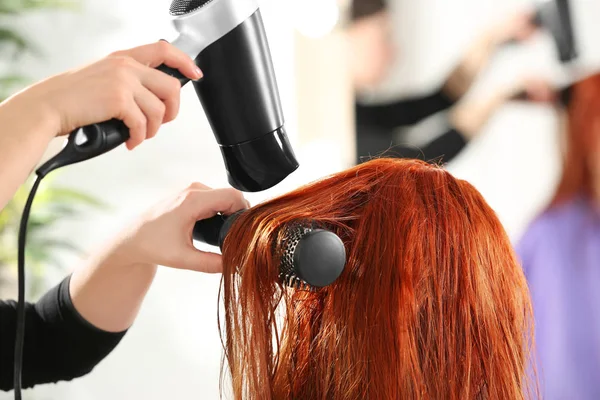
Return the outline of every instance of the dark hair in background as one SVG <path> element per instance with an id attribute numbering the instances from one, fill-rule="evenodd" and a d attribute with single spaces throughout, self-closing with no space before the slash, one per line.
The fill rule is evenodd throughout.
<path id="1" fill-rule="evenodd" d="M 593 153 L 599 147 L 594 145 L 594 141 L 600 140 L 600 74 L 596 74 L 574 84 L 571 88 L 567 111 L 568 123 L 566 133 L 562 175 L 551 206 L 567 201 L 577 195 L 594 196 L 594 179 L 590 163 L 593 157 L 599 158 L 600 154 Z"/>
<path id="2" fill-rule="evenodd" d="M 387 4 L 386 0 L 352 0 L 350 10 L 351 8 L 351 20 L 354 21 L 367 17 L 387 9 Z"/>
<path id="3" fill-rule="evenodd" d="M 280 400 L 480 399 L 511 400 L 528 398 L 532 391 L 526 372 L 532 340 L 532 313 L 527 285 L 508 238 L 498 218 L 475 188 L 439 167 L 415 160 L 376 159 L 336 174 L 253 208 L 240 216 L 230 231 L 223 248 L 224 271 L 223 290 L 225 313 L 225 357 L 231 375 L 235 399 Z M 283 286 L 278 279 L 283 226 L 305 218 L 316 221 L 336 233 L 345 243 L 348 259 L 344 272 L 333 285 L 313 292 L 297 291 Z"/>

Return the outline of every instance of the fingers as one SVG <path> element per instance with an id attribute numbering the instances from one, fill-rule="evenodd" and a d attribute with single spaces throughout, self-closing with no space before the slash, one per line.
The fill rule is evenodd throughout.
<path id="1" fill-rule="evenodd" d="M 146 131 L 143 140 L 152 138 L 155 136 L 163 122 L 166 110 L 166 105 L 152 92 L 141 85 L 134 95 L 135 102 L 141 111 L 142 111 L 146 119 Z"/>
<path id="2" fill-rule="evenodd" d="M 515 14 L 513 14 L 508 17 L 495 26 L 492 31 L 495 38 L 496 42 L 502 44 L 508 41 L 514 41 L 521 42 L 529 39 L 534 35 L 538 28 L 534 21 L 535 13 L 535 9 L 531 8 L 527 8 Z"/>
<path id="3" fill-rule="evenodd" d="M 194 221 L 210 218 L 219 212 L 229 215 L 243 209 L 248 208 L 249 204 L 240 192 L 234 189 L 216 189 L 212 190 L 196 190 L 188 191 L 185 197 L 183 207 L 186 213 L 189 213 Z"/>
<path id="4" fill-rule="evenodd" d="M 516 40 L 519 41 L 524 41 L 530 39 L 537 31 L 537 27 L 530 21 L 524 21 L 522 26 L 516 31 L 514 35 Z"/>
<path id="5" fill-rule="evenodd" d="M 188 188 L 188 190 L 212 190 L 212 188 L 199 182 L 193 182 Z"/>
<path id="6" fill-rule="evenodd" d="M 213 189 L 201 183 L 196 182 L 191 184 L 185 192 L 184 199 L 180 209 L 186 213 L 185 218 L 189 218 L 193 221 L 209 218 L 213 216 L 218 212 L 226 214 L 231 214 L 242 209 L 249 208 L 250 204 L 244 198 L 242 193 L 234 189 Z M 178 268 L 208 273 L 221 273 L 223 269 L 222 260 L 222 256 L 214 253 L 200 251 L 195 248 L 190 240 L 189 244 L 180 256 Z"/>
<path id="7" fill-rule="evenodd" d="M 132 129 L 129 125 L 135 126 L 134 131 L 130 133 L 131 137 L 127 144 L 128 149 L 133 149 L 146 139 L 154 137 L 161 125 L 174 119 L 179 111 L 180 99 L 180 83 L 175 78 L 154 69 L 146 67 L 134 59 L 123 55 L 114 55 L 111 59 L 109 66 L 111 72 L 114 76 L 113 81 L 117 86 L 117 99 L 113 103 L 118 118 L 124 121 L 126 125 Z M 140 117 L 144 116 L 145 121 Z"/>
<path id="8" fill-rule="evenodd" d="M 202 78 L 202 73 L 193 60 L 186 54 L 172 45 L 164 41 L 154 43 L 115 53 L 115 55 L 125 55 L 133 58 L 142 64 L 150 67 L 155 68 L 162 64 L 166 64 L 168 66 L 179 70 L 184 75 L 190 79 L 195 80 Z"/>
<path id="9" fill-rule="evenodd" d="M 177 116 L 180 106 L 180 94 L 181 86 L 178 80 L 164 73 L 152 68 L 143 68 L 140 79 L 141 83 L 163 102 L 165 106 L 165 112 L 163 117 L 162 123 L 170 122 Z"/>
<path id="10" fill-rule="evenodd" d="M 147 122 L 146 115 L 142 111 L 133 97 L 130 97 L 121 109 L 121 114 L 118 116 L 129 129 L 130 133 L 130 137 L 125 146 L 131 151 L 145 140 L 147 133 Z"/>
<path id="11" fill-rule="evenodd" d="M 555 101 L 557 94 L 555 89 L 551 81 L 543 77 L 533 75 L 529 76 L 526 76 L 521 79 L 520 83 L 517 87 L 522 95 L 522 100 L 526 100 L 532 102 L 541 102 L 543 103 Z"/>
<path id="12" fill-rule="evenodd" d="M 202 77 L 202 73 L 191 58 L 180 50 L 166 42 L 161 41 L 152 44 L 114 53 L 109 58 L 111 71 L 118 74 L 120 84 L 127 89 L 119 89 L 124 93 L 123 98 L 116 107 L 117 117 L 122 120 L 130 129 L 130 138 L 127 142 L 127 148 L 130 150 L 142 143 L 144 139 L 154 137 L 159 129 L 161 124 L 172 121 L 178 114 L 180 106 L 180 92 L 181 86 L 178 80 L 153 68 L 162 64 L 177 69 L 188 78 L 196 80 Z M 139 88 L 134 76 L 144 88 Z M 132 91 L 128 96 L 127 90 Z"/>
<path id="13" fill-rule="evenodd" d="M 223 271 L 222 256 L 218 254 L 200 251 L 190 245 L 189 248 L 182 257 L 179 268 L 189 270 L 213 274 L 216 273 L 220 273 Z"/>
<path id="14" fill-rule="evenodd" d="M 542 84 L 538 83 L 532 85 L 527 89 L 529 97 L 531 101 L 538 102 L 551 102 L 556 100 L 557 95 L 555 91 L 548 85 L 543 83 Z"/>

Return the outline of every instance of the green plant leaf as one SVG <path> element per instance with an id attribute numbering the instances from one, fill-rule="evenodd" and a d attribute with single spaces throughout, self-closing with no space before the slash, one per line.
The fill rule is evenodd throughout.
<path id="1" fill-rule="evenodd" d="M 74 0 L 3 0 L 0 6 L 0 14 L 19 14 L 25 11 L 40 9 L 51 9 L 55 8 L 66 9 L 79 9 L 81 5 L 80 1 Z"/>
<path id="2" fill-rule="evenodd" d="M 93 208 L 102 209 L 106 210 L 110 207 L 107 204 L 88 194 L 76 190 L 63 187 L 54 187 L 45 193 L 44 194 L 44 201 L 55 203 L 63 203 L 81 205 L 89 206 Z"/>
<path id="3" fill-rule="evenodd" d="M 0 28 L 0 42 L 7 42 L 11 44 L 15 47 L 17 51 L 22 51 L 28 48 L 33 47 L 31 43 L 22 36 L 13 30 L 6 28 Z"/>
<path id="4" fill-rule="evenodd" d="M 6 76 L 0 77 L 0 86 L 9 87 L 13 87 L 19 85 L 23 85 L 29 83 L 28 78 L 25 77 L 20 75 L 8 75 Z"/>
<path id="5" fill-rule="evenodd" d="M 77 190 L 64 187 L 55 187 L 50 179 L 39 191 L 34 203 L 28 226 L 27 250 L 26 254 L 28 267 L 38 265 L 41 269 L 54 265 L 60 268 L 59 259 L 54 255 L 60 251 L 66 251 L 81 255 L 81 250 L 67 239 L 54 237 L 49 234 L 48 230 L 61 221 L 72 219 L 81 214 L 83 208 L 88 207 L 104 209 L 108 207 L 105 203 L 87 194 Z M 26 184 L 22 185 L 6 207 L 0 213 L 0 265 L 16 265 L 18 256 L 15 245 L 17 240 L 16 232 L 18 232 L 22 210 L 29 193 L 32 184 L 30 180 Z"/>
<path id="6" fill-rule="evenodd" d="M 80 1 L 76 0 L 22 0 L 18 2 L 21 3 L 24 10 L 41 9 L 39 8 L 47 9 L 51 8 L 70 9 L 79 9 L 81 5 Z"/>
<path id="7" fill-rule="evenodd" d="M 80 248 L 69 242 L 65 240 L 55 239 L 40 239 L 36 241 L 39 247 L 54 250 L 63 250 L 72 253 L 83 254 L 83 252 Z"/>
<path id="8" fill-rule="evenodd" d="M 28 83 L 28 79 L 22 76 L 16 75 L 8 75 L 10 76 L 0 77 L 0 101 L 3 101 L 12 95 L 12 94 L 16 88 L 24 87 Z"/>

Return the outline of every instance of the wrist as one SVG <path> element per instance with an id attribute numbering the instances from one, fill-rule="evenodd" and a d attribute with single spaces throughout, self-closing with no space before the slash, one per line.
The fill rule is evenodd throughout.
<path id="1" fill-rule="evenodd" d="M 484 36 L 483 40 L 488 48 L 489 48 L 493 51 L 494 51 L 499 47 L 504 44 L 508 41 L 506 37 L 502 35 L 494 29 L 493 29 L 488 33 L 489 34 Z"/>
<path id="2" fill-rule="evenodd" d="M 157 265 L 147 260 L 140 256 L 138 251 L 132 244 L 126 243 L 119 243 L 109 251 L 103 264 L 109 265 L 115 268 L 135 270 L 136 269 L 141 269 L 151 271 L 156 270 Z"/>
<path id="3" fill-rule="evenodd" d="M 109 250 L 94 257 L 82 268 L 76 269 L 71 278 L 69 288 L 73 306 L 84 319 L 97 328 L 107 332 L 122 332 L 130 328 L 133 323 L 145 296 L 156 274 L 156 266 L 144 263 L 132 262 L 128 258 L 124 258 L 119 252 Z"/>
<path id="4" fill-rule="evenodd" d="M 5 101 L 1 106 L 9 119 L 21 127 L 20 131 L 22 135 L 34 136 L 37 140 L 42 139 L 49 141 L 55 137 L 60 132 L 60 118 L 49 103 L 40 98 L 35 94 L 33 89 L 28 89 L 14 95 Z"/>

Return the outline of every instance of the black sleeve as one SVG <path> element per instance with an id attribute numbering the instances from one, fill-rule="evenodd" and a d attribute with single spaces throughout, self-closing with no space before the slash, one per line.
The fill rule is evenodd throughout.
<path id="1" fill-rule="evenodd" d="M 386 136 L 373 134 L 365 138 L 371 140 L 366 144 L 361 142 L 364 148 L 371 146 L 372 151 L 359 154 L 357 162 L 362 163 L 374 157 L 387 157 L 400 158 L 419 159 L 427 162 L 431 162 L 441 164 L 449 162 L 461 152 L 468 143 L 464 135 L 460 133 L 457 129 L 452 128 L 429 143 L 421 147 L 389 144 L 385 146 L 383 142 L 377 143 L 378 138 L 383 138 Z M 377 144 L 379 146 L 377 151 Z"/>
<path id="2" fill-rule="evenodd" d="M 435 92 L 426 96 L 416 98 L 400 100 L 393 103 L 368 105 L 364 104 L 356 103 L 355 108 L 356 125 L 369 126 L 375 128 L 390 130 L 403 126 L 408 126 L 413 125 L 422 120 L 441 111 L 445 110 L 452 106 L 455 102 L 440 89 Z"/>
<path id="3" fill-rule="evenodd" d="M 468 143 L 463 135 L 457 130 L 452 128 L 424 146 L 420 147 L 396 146 L 383 155 L 383 156 L 417 159 L 438 164 L 443 164 L 449 162 L 461 152 Z"/>
<path id="4" fill-rule="evenodd" d="M 71 380 L 87 374 L 115 348 L 126 332 L 111 333 L 100 330 L 82 318 L 73 306 L 69 291 L 70 276 L 47 293 L 35 304 L 26 304 L 26 319 L 22 383 L 24 389 L 40 384 Z M 0 302 L 0 390 L 7 391 L 13 389 L 13 368 L 16 327 L 16 301 Z"/>

